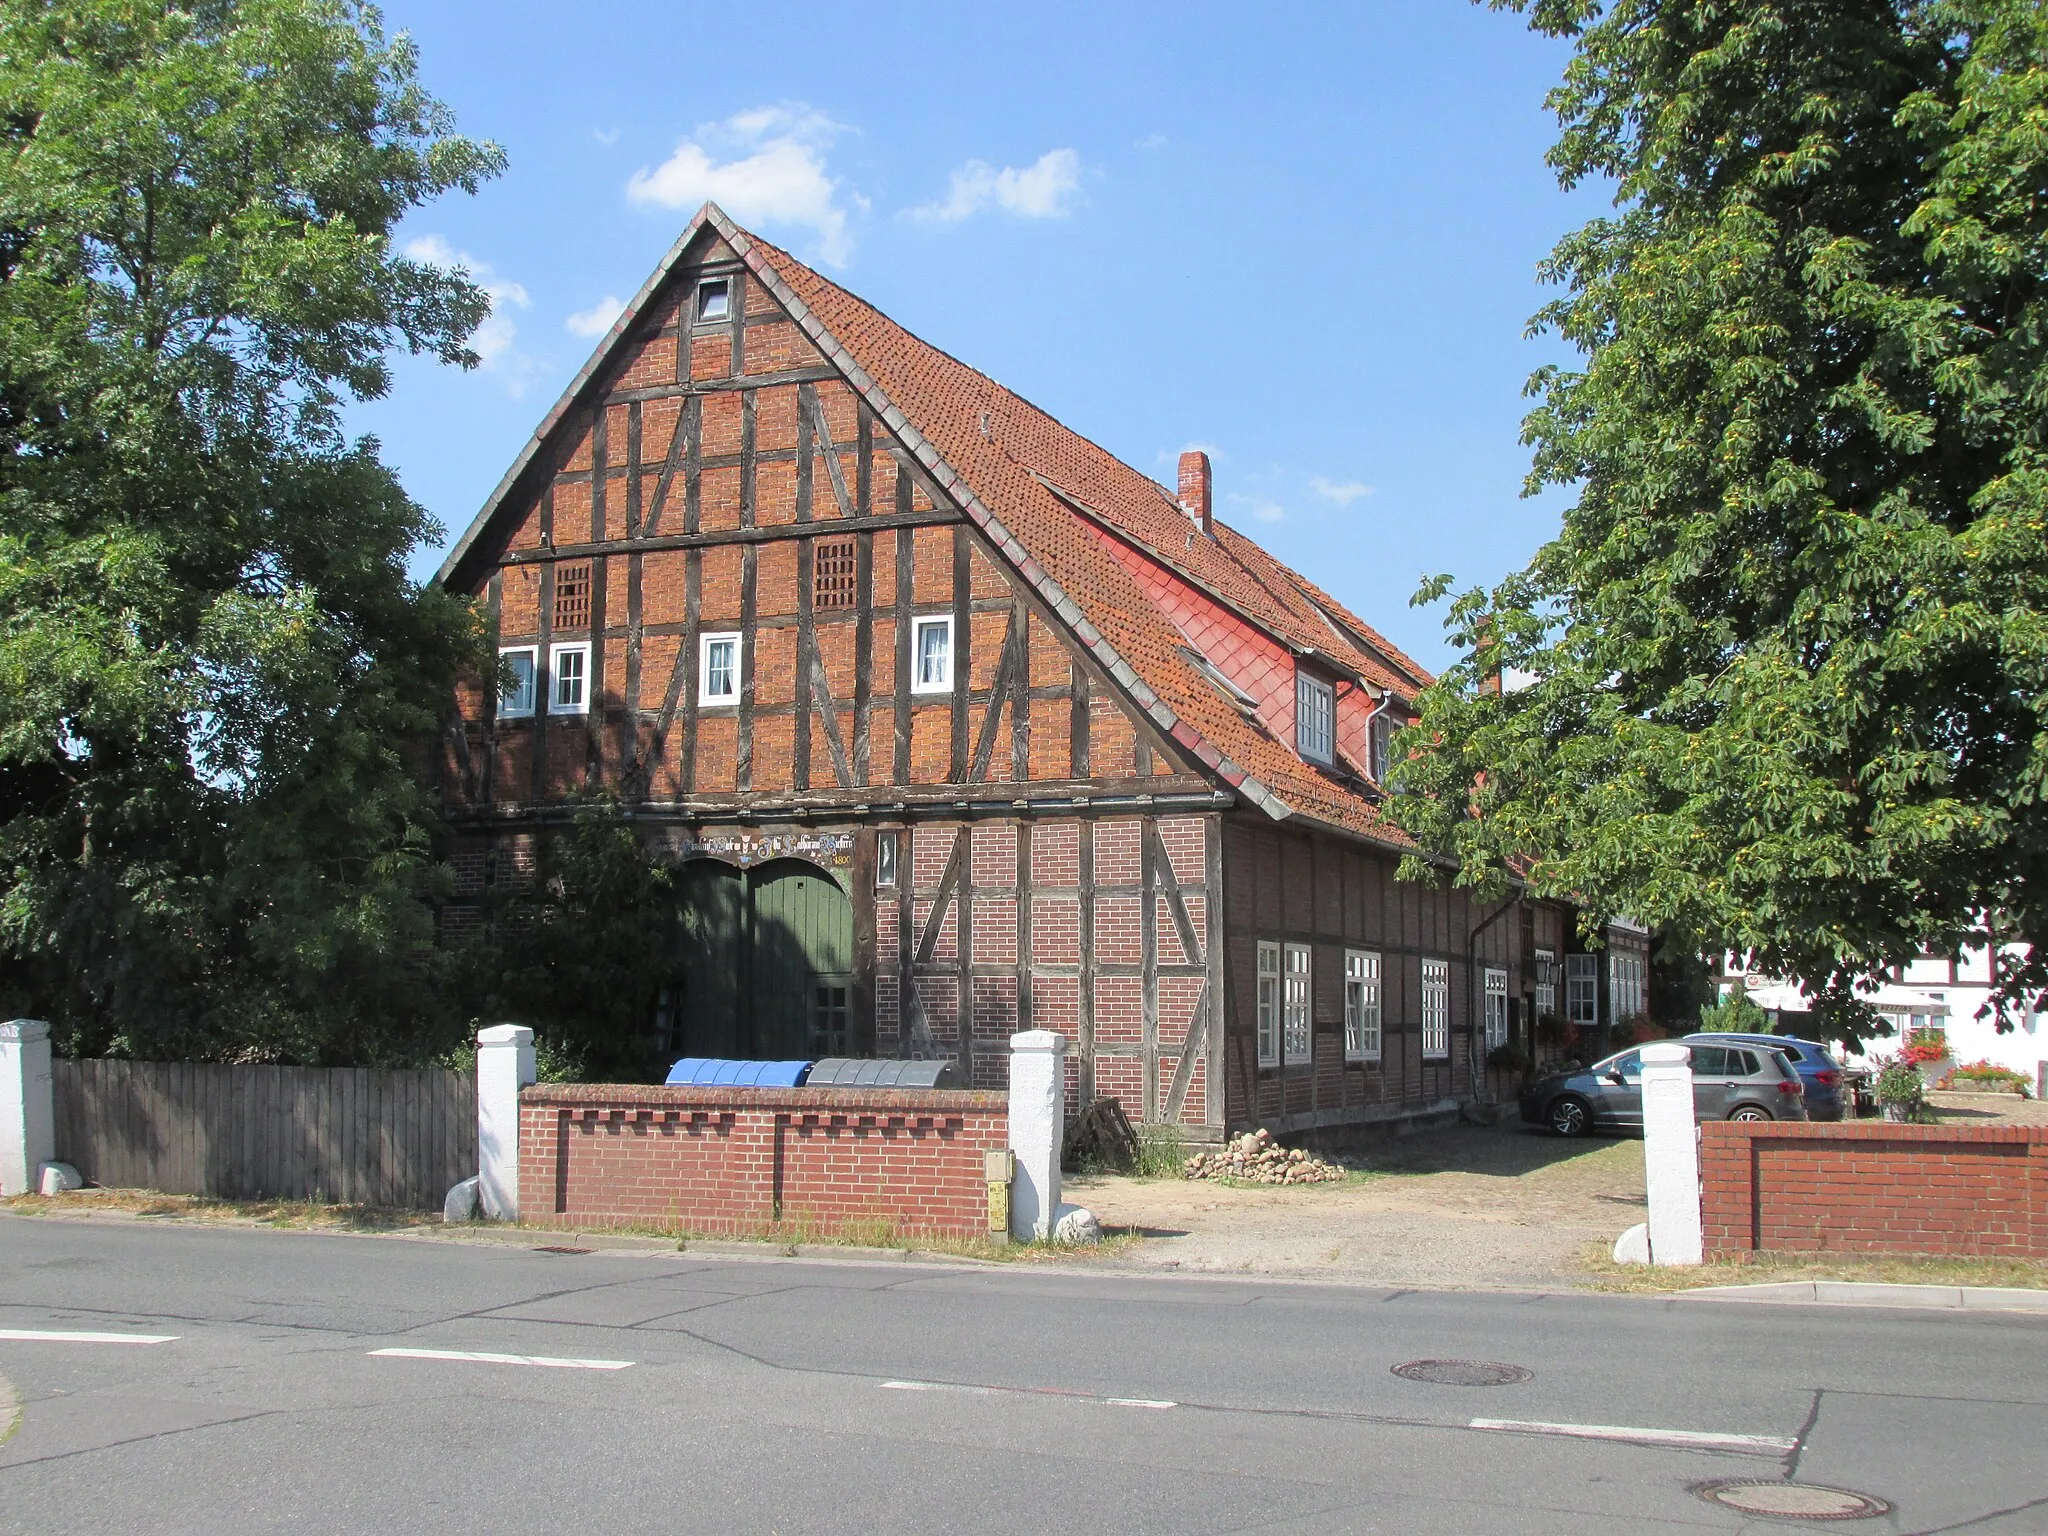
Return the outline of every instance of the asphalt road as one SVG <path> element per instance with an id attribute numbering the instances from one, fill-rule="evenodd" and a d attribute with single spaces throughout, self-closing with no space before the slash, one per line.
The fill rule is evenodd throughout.
<path id="1" fill-rule="evenodd" d="M 918 1264 L 711 1259 L 676 1253 L 551 1254 L 514 1246 L 0 1217 L 0 1368 L 23 1404 L 19 1428 L 0 1449 L 0 1532 L 928 1531 L 1558 1533 L 1785 1530 L 1702 1500 L 1693 1485 L 1732 1478 L 1834 1485 L 1883 1497 L 1894 1512 L 1832 1529 L 2042 1536 L 2048 1525 L 2048 1317 L 1416 1291 Z M 1456 1386 L 1406 1380 L 1391 1368 L 1423 1358 L 1507 1362 L 1533 1374 L 1516 1385 Z M 51 1332 L 128 1336 L 120 1341 L 52 1339 Z"/>

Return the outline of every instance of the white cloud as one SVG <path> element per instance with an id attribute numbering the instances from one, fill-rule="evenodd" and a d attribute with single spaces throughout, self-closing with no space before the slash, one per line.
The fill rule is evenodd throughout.
<path id="1" fill-rule="evenodd" d="M 701 126 L 658 166 L 635 171 L 626 190 L 634 203 L 694 211 L 704 201 L 715 201 L 742 223 L 793 226 L 812 232 L 821 260 L 842 266 L 849 257 L 848 208 L 865 209 L 866 201 L 829 175 L 824 152 L 842 128 L 807 106 L 793 103 L 749 109 L 718 123 Z"/>
<path id="2" fill-rule="evenodd" d="M 439 234 L 428 234 L 409 241 L 403 250 L 408 259 L 444 269 L 463 272 L 485 292 L 492 310 L 471 335 L 467 344 L 478 356 L 480 369 L 500 374 L 507 390 L 515 397 L 522 395 L 539 365 L 516 349 L 517 325 L 506 310 L 530 308 L 531 301 L 526 289 L 516 281 L 496 276 L 490 264 L 456 248 Z"/>
<path id="3" fill-rule="evenodd" d="M 624 302 L 614 295 L 607 294 L 588 310 L 570 313 L 565 320 L 565 329 L 578 336 L 594 339 L 604 334 L 624 311 Z"/>
<path id="4" fill-rule="evenodd" d="M 1030 166 L 996 168 L 981 160 L 970 160 L 952 173 L 947 197 L 943 201 L 920 206 L 911 210 L 914 217 L 935 222 L 958 222 L 992 205 L 1024 218 L 1056 218 L 1068 215 L 1079 192 L 1081 161 L 1071 147 L 1048 151 Z"/>
<path id="5" fill-rule="evenodd" d="M 1343 508 L 1347 508 L 1354 502 L 1369 496 L 1374 493 L 1374 487 L 1358 481 L 1335 482 L 1320 476 L 1310 478 L 1309 485 L 1314 494 Z"/>
<path id="6" fill-rule="evenodd" d="M 616 129 L 606 130 L 592 129 L 592 138 L 602 146 L 609 147 L 616 145 L 620 137 L 620 131 Z"/>
<path id="7" fill-rule="evenodd" d="M 1167 146 L 1170 142 L 1167 135 L 1162 132 L 1154 132 L 1135 142 L 1135 147 L 1140 150 L 1149 151 L 1161 149 Z"/>
<path id="8" fill-rule="evenodd" d="M 1253 519 L 1265 523 L 1273 523 L 1282 520 L 1285 515 L 1284 508 L 1276 502 L 1261 497 L 1231 492 L 1225 499 L 1234 506 L 1242 506 Z"/>

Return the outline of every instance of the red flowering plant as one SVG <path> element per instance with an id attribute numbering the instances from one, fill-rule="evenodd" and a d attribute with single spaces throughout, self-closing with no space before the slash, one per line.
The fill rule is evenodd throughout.
<path id="1" fill-rule="evenodd" d="M 1924 1028 L 1910 1032 L 1899 1054 L 1904 1063 L 1915 1066 L 1946 1058 L 1949 1053 L 1944 1030 Z"/>

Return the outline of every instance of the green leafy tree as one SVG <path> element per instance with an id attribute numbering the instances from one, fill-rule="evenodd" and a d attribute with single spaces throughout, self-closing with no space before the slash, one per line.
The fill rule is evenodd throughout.
<path id="1" fill-rule="evenodd" d="M 0 4 L 0 960 L 0 1004 L 52 1018 L 71 1049 L 316 1061 L 388 1059 L 420 1023 L 436 822 L 404 743 L 433 737 L 454 676 L 481 655 L 478 621 L 463 603 L 408 580 L 406 558 L 439 532 L 379 460 L 375 442 L 345 439 L 339 409 L 385 392 L 392 347 L 473 365 L 464 341 L 489 307 L 475 283 L 394 253 L 390 235 L 407 210 L 451 188 L 473 189 L 502 166 L 496 147 L 463 139 L 418 81 L 413 45 L 385 34 L 376 10 L 339 0 L 7 0 Z"/>
<path id="2" fill-rule="evenodd" d="M 1749 998 L 1745 987 L 1738 983 L 1726 996 L 1713 1003 L 1701 1006 L 1698 1013 L 1700 1032 L 1759 1033 L 1767 1034 L 1773 1032 L 1769 1015 Z"/>
<path id="3" fill-rule="evenodd" d="M 1565 291 L 1533 323 L 1578 348 L 1584 365 L 1537 372 L 1524 434 L 1535 451 L 1530 484 L 1577 488 L 1561 532 L 1523 572 L 1453 602 L 1447 627 L 1468 653 L 1424 699 L 1393 807 L 1429 850 L 1455 855 L 1465 882 L 1497 887 L 1519 867 L 1538 891 L 1583 899 L 1593 913 L 1625 911 L 1708 948 L 1750 952 L 1761 969 L 1803 978 L 1839 1028 L 1867 1022 L 1852 987 L 1929 946 L 1952 950 L 1996 937 L 2032 943 L 2033 961 L 2004 968 L 2000 998 L 2009 1007 L 2048 981 L 2048 623 L 2048 7 L 2027 0 L 1507 0 L 1577 51 L 1551 99 L 1563 131 L 1549 158 L 1565 186 L 1610 181 L 1617 207 L 1561 241 L 1543 271 Z"/>
<path id="4" fill-rule="evenodd" d="M 670 1064 L 666 1041 L 653 1030 L 664 986 L 675 980 L 675 958 L 682 946 L 682 919 L 673 870 L 653 853 L 616 799 L 600 795 L 580 804 L 570 825 L 537 841 L 534 869 L 524 879 L 509 871 L 495 885 L 482 930 L 449 949 L 449 995 L 475 1025 L 509 1019 L 534 1027 L 543 1065 L 555 1077 L 629 1081 L 658 1078 Z"/>

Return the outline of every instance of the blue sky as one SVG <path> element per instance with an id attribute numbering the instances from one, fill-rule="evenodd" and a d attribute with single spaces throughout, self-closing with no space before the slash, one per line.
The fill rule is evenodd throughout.
<path id="1" fill-rule="evenodd" d="M 385 20 L 418 39 L 427 86 L 454 108 L 462 131 L 503 144 L 511 169 L 474 199 L 456 196 L 415 212 L 400 237 L 417 252 L 466 263 L 497 301 L 478 343 L 488 362 L 469 375 L 406 359 L 390 395 L 353 413 L 452 538 L 468 521 L 608 323 L 705 195 L 939 345 L 1169 485 L 1179 450 L 1200 443 L 1214 455 L 1220 514 L 1331 589 L 1430 667 L 1446 663 L 1437 614 L 1406 606 L 1420 574 L 1442 570 L 1486 582 L 1521 564 L 1555 528 L 1562 499 L 1521 499 L 1523 379 L 1562 349 L 1523 337 L 1526 318 L 1546 299 L 1535 266 L 1559 235 L 1604 206 L 1599 192 L 1564 195 L 1541 160 L 1555 127 L 1541 102 L 1567 55 L 1513 18 L 1455 0 L 1397 0 L 1345 5 L 729 6 L 392 0 Z"/>

